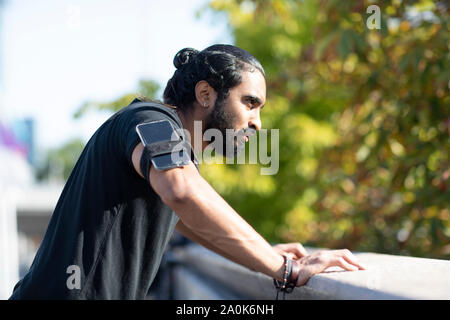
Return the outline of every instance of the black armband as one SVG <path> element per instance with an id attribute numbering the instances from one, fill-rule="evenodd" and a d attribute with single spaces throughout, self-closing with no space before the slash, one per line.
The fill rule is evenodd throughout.
<path id="1" fill-rule="evenodd" d="M 136 128 L 138 134 L 144 146 L 144 148 L 140 162 L 140 169 L 146 180 L 149 181 L 150 166 L 153 165 L 158 170 L 164 170 L 187 165 L 191 162 L 190 153 L 191 155 L 191 148 L 188 142 L 187 142 L 176 132 L 171 124 L 168 120 L 162 120 L 138 125 Z"/>

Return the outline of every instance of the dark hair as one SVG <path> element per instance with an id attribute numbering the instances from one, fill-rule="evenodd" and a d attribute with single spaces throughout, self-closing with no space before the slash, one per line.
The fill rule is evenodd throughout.
<path id="1" fill-rule="evenodd" d="M 264 69 L 258 60 L 248 52 L 233 45 L 217 44 L 200 51 L 190 48 L 185 48 L 179 51 L 174 57 L 173 64 L 177 69 L 172 77 L 168 82 L 163 94 L 164 103 L 176 106 L 184 111 L 191 107 L 195 99 L 195 87 L 198 82 L 202 80 L 206 81 L 215 89 L 218 94 L 218 99 L 226 99 L 230 89 L 241 83 L 241 74 L 243 70 L 251 70 L 256 67 L 265 77 Z"/>

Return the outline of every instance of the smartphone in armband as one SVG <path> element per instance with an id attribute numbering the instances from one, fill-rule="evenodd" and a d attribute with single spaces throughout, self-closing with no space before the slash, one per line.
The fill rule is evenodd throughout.
<path id="1" fill-rule="evenodd" d="M 173 141 L 182 141 L 182 139 L 169 120 L 161 120 L 140 124 L 136 126 L 137 133 L 143 143 L 144 147 L 156 142 Z M 152 158 L 151 161 L 156 170 L 164 170 L 189 164 L 191 160 L 187 149 L 183 148 L 180 150 L 175 152 L 179 153 L 175 155 L 169 150 L 164 154 L 158 155 Z"/>

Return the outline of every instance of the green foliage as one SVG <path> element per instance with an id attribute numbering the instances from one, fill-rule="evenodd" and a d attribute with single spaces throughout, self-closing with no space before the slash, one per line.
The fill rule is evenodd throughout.
<path id="1" fill-rule="evenodd" d="M 37 166 L 35 173 L 36 179 L 39 181 L 49 180 L 53 179 L 66 181 L 75 165 L 84 148 L 85 144 L 80 138 L 76 138 L 69 141 L 62 146 L 48 151 L 43 162 Z"/>
<path id="2" fill-rule="evenodd" d="M 448 7 L 439 7 L 430 1 L 350 1 L 280 0 L 250 1 L 212 0 L 210 6 L 211 10 L 227 16 L 237 45 L 251 52 L 262 62 L 267 74 L 267 105 L 262 114 L 263 128 L 280 128 L 280 170 L 275 176 L 260 176 L 254 165 L 202 166 L 202 173 L 221 193 L 227 201 L 270 241 L 297 241 L 316 246 L 440 258 L 450 258 L 450 165 L 450 105 L 449 26 Z M 366 9 L 372 3 L 381 8 L 381 29 L 368 30 Z M 416 18 L 426 12 L 426 19 Z"/>

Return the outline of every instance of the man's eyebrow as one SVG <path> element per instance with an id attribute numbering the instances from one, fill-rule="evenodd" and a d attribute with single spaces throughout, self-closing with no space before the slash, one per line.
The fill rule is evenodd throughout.
<path id="1" fill-rule="evenodd" d="M 262 105 L 260 109 L 264 108 L 264 104 L 263 106 L 262 103 L 262 101 L 259 97 L 249 94 L 251 95 L 246 95 L 245 94 L 244 99 L 252 99 L 257 102 L 258 106 L 259 105 Z"/>

